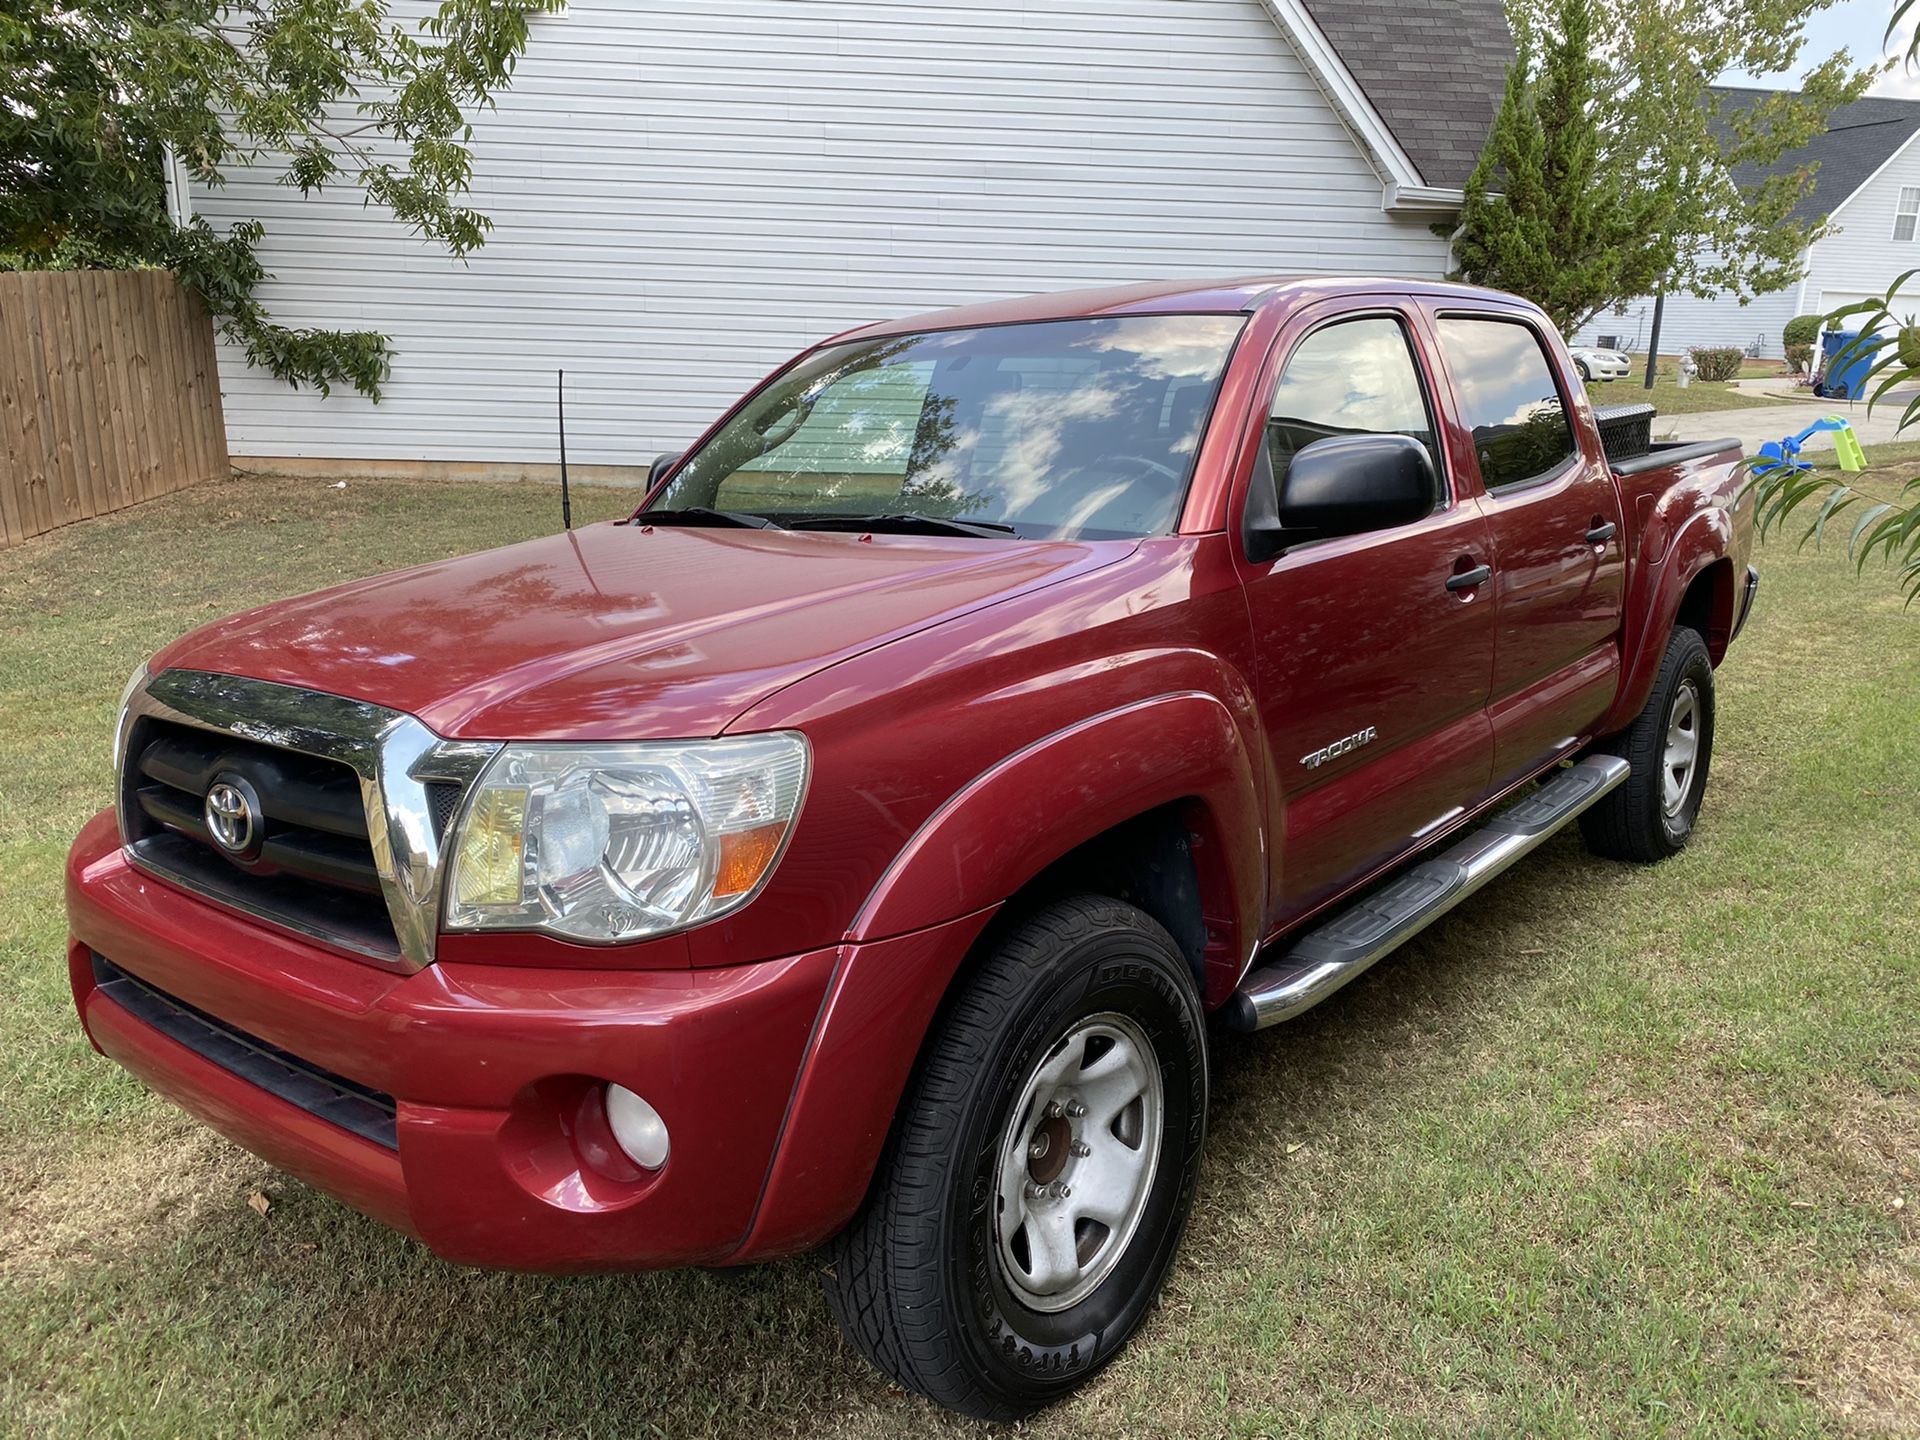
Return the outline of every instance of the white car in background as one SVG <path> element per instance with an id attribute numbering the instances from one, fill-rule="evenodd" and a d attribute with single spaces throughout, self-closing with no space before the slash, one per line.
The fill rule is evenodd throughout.
<path id="1" fill-rule="evenodd" d="M 1574 347 L 1569 350 L 1583 381 L 1610 381 L 1627 377 L 1631 370 L 1632 362 L 1627 355 L 1617 350 L 1585 347 Z"/>

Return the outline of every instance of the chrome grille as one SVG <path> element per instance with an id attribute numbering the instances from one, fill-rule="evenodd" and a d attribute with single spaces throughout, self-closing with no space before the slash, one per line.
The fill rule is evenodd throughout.
<path id="1" fill-rule="evenodd" d="M 251 875 L 283 874 L 378 896 L 380 891 L 357 774 L 345 765 L 168 722 L 149 719 L 130 743 L 134 754 L 133 796 L 145 821 L 198 841 L 217 859 Z M 257 854 L 228 854 L 213 839 L 204 814 L 208 792 L 222 776 L 244 779 L 261 801 L 265 822 Z"/>
<path id="2" fill-rule="evenodd" d="M 176 669 L 133 686 L 116 744 L 122 763 L 119 803 L 122 838 L 135 865 L 213 901 L 378 963 L 409 970 L 431 962 L 437 937 L 443 839 L 458 801 L 499 745 L 441 739 L 410 715 L 342 697 L 244 678 Z M 215 835 L 209 793 L 220 787 L 245 793 L 246 843 Z"/>

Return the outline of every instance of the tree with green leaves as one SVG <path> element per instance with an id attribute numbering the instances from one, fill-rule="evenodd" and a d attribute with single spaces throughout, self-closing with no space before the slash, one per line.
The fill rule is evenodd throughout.
<path id="1" fill-rule="evenodd" d="M 216 186 L 237 166 L 278 164 L 283 182 L 308 194 L 349 183 L 405 226 L 461 257 L 483 244 L 490 222 L 464 202 L 471 178 L 469 115 L 492 104 L 526 46 L 532 17 L 559 9 L 564 0 L 447 0 L 415 26 L 398 23 L 382 0 L 12 0 L 0 25 L 0 269 L 168 268 L 201 297 L 224 336 L 241 346 L 250 361 L 293 385 L 348 386 L 376 399 L 393 359 L 388 337 L 374 332 L 281 326 L 254 294 L 266 275 L 256 254 L 263 227 L 249 220 L 220 235 L 198 217 L 176 226 L 167 214 L 163 168 L 170 152 L 201 185 Z"/>
<path id="2" fill-rule="evenodd" d="M 1593 0 L 1560 0 L 1549 27 L 1515 15 L 1516 57 L 1483 154 L 1467 183 L 1455 254 L 1460 276 L 1534 299 L 1567 335 L 1617 296 L 1643 293 L 1657 277 L 1653 256 L 1641 242 L 1648 220 L 1655 217 L 1658 187 L 1619 187 L 1606 171 L 1595 116 L 1609 67 L 1593 50 Z"/>
<path id="3" fill-rule="evenodd" d="M 1742 299 L 1782 288 L 1798 276 L 1802 253 L 1821 228 L 1794 220 L 1793 212 L 1818 175 L 1806 167 L 1768 174 L 1784 156 L 1821 134 L 1831 110 L 1862 95 L 1876 71 L 1855 66 L 1844 50 L 1806 69 L 1797 93 L 1730 95 L 1709 83 L 1730 68 L 1764 72 L 1794 68 L 1804 47 L 1806 20 L 1835 0 L 1645 0 L 1618 6 L 1587 0 L 1507 0 L 1518 52 L 1486 151 L 1470 180 L 1455 246 L 1459 277 L 1535 298 L 1568 335 L 1601 311 L 1661 288 L 1708 298 L 1725 293 Z"/>

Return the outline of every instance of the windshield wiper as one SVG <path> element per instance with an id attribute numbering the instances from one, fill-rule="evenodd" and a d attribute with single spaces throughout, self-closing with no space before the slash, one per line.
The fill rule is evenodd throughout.
<path id="1" fill-rule="evenodd" d="M 792 528 L 833 529 L 909 529 L 941 534 L 989 538 L 1017 535 L 1016 526 L 1007 523 L 946 517 L 917 512 L 890 512 L 873 514 L 828 514 L 788 518 Z"/>
<path id="2" fill-rule="evenodd" d="M 766 516 L 747 512 L 696 506 L 675 509 L 643 510 L 633 518 L 636 524 L 696 525 L 720 524 L 743 528 L 776 529 L 785 528 Z"/>

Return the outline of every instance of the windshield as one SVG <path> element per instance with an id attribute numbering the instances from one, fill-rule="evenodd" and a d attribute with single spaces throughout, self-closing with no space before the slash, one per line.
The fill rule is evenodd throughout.
<path id="1" fill-rule="evenodd" d="M 1243 316 L 1183 314 L 1057 321 L 913 334 L 832 346 L 808 357 L 759 392 L 683 465 L 647 510 L 720 513 L 812 528 L 831 527 L 835 517 L 926 527 L 959 520 L 1029 538 L 1126 538 L 1166 532 L 1175 524 L 1212 401 Z"/>

